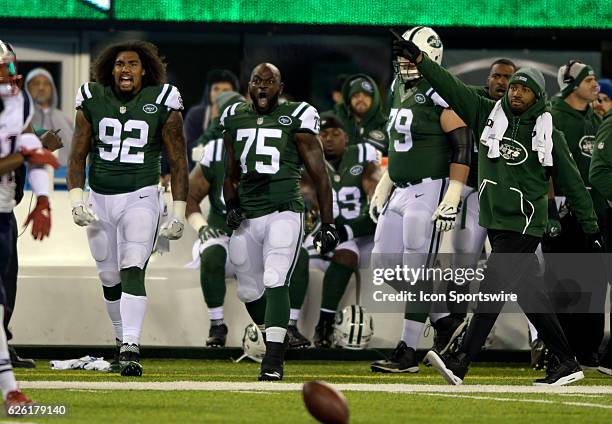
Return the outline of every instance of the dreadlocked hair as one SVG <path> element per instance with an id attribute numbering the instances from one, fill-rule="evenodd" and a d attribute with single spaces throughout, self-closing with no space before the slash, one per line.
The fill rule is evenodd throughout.
<path id="1" fill-rule="evenodd" d="M 142 82 L 143 87 L 163 84 L 166 80 L 166 65 L 163 57 L 159 55 L 157 46 L 149 42 L 137 40 L 132 40 L 114 44 L 107 47 L 98 55 L 92 66 L 92 74 L 95 81 L 105 86 L 110 86 L 114 84 L 112 73 L 115 61 L 119 53 L 127 51 L 132 51 L 137 53 L 145 71 Z"/>

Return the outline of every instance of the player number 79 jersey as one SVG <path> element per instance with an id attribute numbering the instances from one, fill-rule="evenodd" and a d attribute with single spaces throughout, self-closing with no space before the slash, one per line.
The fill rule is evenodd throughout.
<path id="1" fill-rule="evenodd" d="M 397 183 L 410 183 L 427 178 L 437 179 L 448 177 L 451 152 L 450 145 L 440 125 L 440 116 L 444 108 L 449 107 L 446 103 L 425 80 L 421 81 L 407 92 L 399 81 L 395 80 L 392 86 L 392 103 L 387 128 L 389 139 L 388 169 L 391 180 Z"/>
<path id="2" fill-rule="evenodd" d="M 92 127 L 92 138 L 91 165 L 89 173 L 89 184 L 94 192 L 107 195 L 133 192 L 143 187 L 158 184 L 160 172 L 160 155 L 162 144 L 162 129 L 171 111 L 179 111 L 183 109 L 181 96 L 177 88 L 169 84 L 144 87 L 134 96 L 117 95 L 111 87 L 95 83 L 86 83 L 81 86 L 76 95 L 76 108 L 81 110 Z"/>
<path id="3" fill-rule="evenodd" d="M 302 212 L 304 207 L 302 198 L 299 190 L 300 172 L 303 163 L 299 154 L 295 140 L 295 134 L 301 132 L 315 134 L 319 133 L 319 116 L 317 110 L 305 102 L 287 102 L 278 106 L 268 114 L 258 115 L 252 105 L 245 103 L 237 103 L 226 108 L 221 117 L 221 124 L 224 130 L 232 138 L 234 158 L 238 163 L 241 173 L 238 193 L 241 206 L 249 218 L 256 218 L 277 211 L 287 211 Z"/>

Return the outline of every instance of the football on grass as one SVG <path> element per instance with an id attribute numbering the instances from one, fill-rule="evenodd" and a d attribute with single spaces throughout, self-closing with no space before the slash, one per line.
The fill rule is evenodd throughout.
<path id="1" fill-rule="evenodd" d="M 347 402 L 345 396 L 330 385 L 317 381 L 310 381 L 303 384 L 303 398 L 308 411 L 319 421 L 326 424 L 346 424 L 349 420 L 349 411 Z"/>

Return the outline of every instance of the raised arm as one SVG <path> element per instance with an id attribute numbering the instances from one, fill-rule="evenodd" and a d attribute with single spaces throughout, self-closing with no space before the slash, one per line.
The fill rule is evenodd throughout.
<path id="1" fill-rule="evenodd" d="M 484 103 L 490 103 L 489 112 L 495 103 L 491 100 L 485 99 L 475 93 L 472 89 L 439 65 L 430 59 L 411 41 L 401 39 L 393 41 L 393 53 L 398 56 L 404 57 L 416 65 L 418 70 L 434 89 L 464 121 L 469 126 L 477 133 L 480 133 L 479 122 L 479 113 Z"/>

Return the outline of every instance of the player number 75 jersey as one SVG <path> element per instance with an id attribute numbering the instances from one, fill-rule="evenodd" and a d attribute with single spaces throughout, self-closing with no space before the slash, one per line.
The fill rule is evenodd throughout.
<path id="1" fill-rule="evenodd" d="M 315 108 L 304 102 L 288 102 L 278 106 L 267 115 L 259 115 L 249 103 L 237 103 L 225 109 L 221 117 L 221 124 L 225 133 L 231 136 L 233 144 L 234 158 L 238 163 L 241 173 L 238 193 L 241 205 L 250 219 L 278 211 L 303 212 L 303 202 L 299 189 L 300 171 L 303 164 L 295 142 L 295 133 L 306 132 L 317 135 L 319 131 L 319 115 Z"/>

